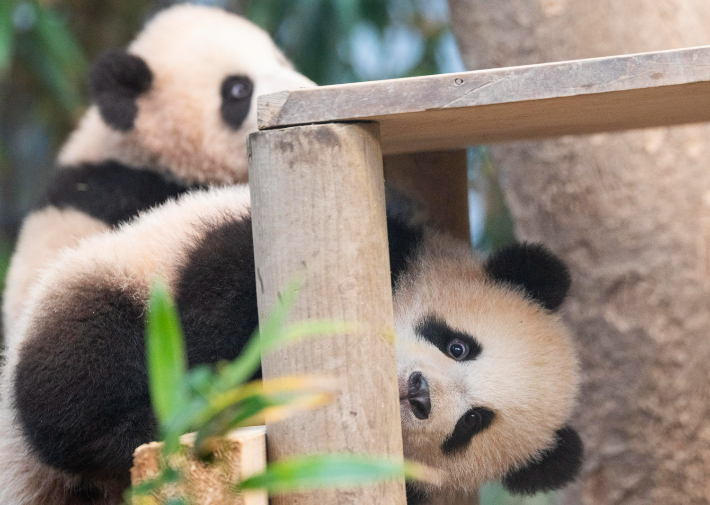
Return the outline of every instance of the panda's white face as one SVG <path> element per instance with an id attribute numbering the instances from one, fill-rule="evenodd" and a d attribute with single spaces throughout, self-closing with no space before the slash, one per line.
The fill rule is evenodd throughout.
<path id="1" fill-rule="evenodd" d="M 578 386 L 578 374 L 576 360 L 569 337 L 558 316 L 526 298 L 520 291 L 492 282 L 483 271 L 481 260 L 469 254 L 458 257 L 426 257 L 400 282 L 395 299 L 395 317 L 401 417 L 406 457 L 441 470 L 442 486 L 464 490 L 476 489 L 483 481 L 499 479 L 537 456 L 555 442 L 556 432 L 569 420 Z"/>
<path id="2" fill-rule="evenodd" d="M 90 109 L 80 127 L 60 155 L 60 162 L 64 164 L 113 158 L 133 166 L 157 168 L 191 182 L 206 183 L 224 183 L 247 182 L 246 137 L 256 129 L 257 96 L 283 90 L 314 86 L 313 82 L 296 72 L 263 29 L 242 18 L 215 8 L 181 3 L 156 15 L 128 48 L 127 54 L 142 59 L 149 71 L 150 84 L 143 90 L 136 90 L 134 118 L 125 125 L 107 124 L 106 110 L 99 104 Z M 107 64 L 103 72 L 96 73 L 102 78 L 123 62 Z M 123 86 L 134 76 L 107 76 Z M 134 71 L 129 61 L 123 74 Z M 119 100 L 109 99 L 112 108 Z M 98 87 L 110 86 L 99 82 Z"/>

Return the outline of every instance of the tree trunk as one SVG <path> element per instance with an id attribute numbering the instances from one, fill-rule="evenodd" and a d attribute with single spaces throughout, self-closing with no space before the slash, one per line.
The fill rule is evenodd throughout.
<path id="1" fill-rule="evenodd" d="M 491 149 L 520 239 L 544 242 L 569 263 L 574 284 L 564 315 L 576 332 L 585 377 L 575 424 L 581 431 L 587 450 L 583 479 L 560 495 L 562 503 L 613 504 L 669 503 L 706 504 L 710 499 L 710 126 L 700 125 L 500 145 Z M 516 65 L 685 47 L 710 43 L 710 3 L 706 0 L 532 0 L 450 0 L 455 31 L 465 60 L 470 69 Z M 710 107 L 709 99 L 698 107 Z"/>

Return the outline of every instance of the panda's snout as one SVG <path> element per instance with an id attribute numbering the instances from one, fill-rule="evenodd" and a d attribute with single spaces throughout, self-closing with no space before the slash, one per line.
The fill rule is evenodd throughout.
<path id="1" fill-rule="evenodd" d="M 419 419 L 427 419 L 431 411 L 431 405 L 429 385 L 427 381 L 424 377 L 421 372 L 413 372 L 408 379 L 408 401 L 415 417 Z"/>

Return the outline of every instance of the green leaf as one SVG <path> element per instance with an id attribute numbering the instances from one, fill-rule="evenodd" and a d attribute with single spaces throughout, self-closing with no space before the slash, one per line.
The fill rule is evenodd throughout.
<path id="1" fill-rule="evenodd" d="M 7 271 L 8 270 L 13 251 L 12 244 L 2 240 L 0 240 L 0 294 L 4 289 L 4 288 Z"/>
<path id="2" fill-rule="evenodd" d="M 262 354 L 267 354 L 280 346 L 309 337 L 353 333 L 361 327 L 354 323 L 319 320 L 307 320 L 294 323 L 282 328 L 289 310 L 281 311 L 287 303 L 289 309 L 294 300 L 288 299 L 284 295 L 278 309 L 272 312 L 265 323 L 250 340 L 239 358 L 233 362 L 222 367 L 220 371 L 220 379 L 217 387 L 223 391 L 238 386 L 251 377 L 260 366 Z"/>
<path id="3" fill-rule="evenodd" d="M 266 489 L 271 493 L 278 494 L 298 490 L 328 487 L 350 487 L 367 483 L 404 477 L 417 478 L 422 477 L 422 467 L 412 463 L 365 456 L 346 454 L 329 454 L 327 455 L 311 455 L 282 460 L 270 465 L 265 472 L 248 478 L 238 485 L 237 490 L 256 489 Z"/>
<path id="4" fill-rule="evenodd" d="M 183 338 L 177 313 L 171 298 L 164 283 L 158 280 L 154 283 L 150 299 L 147 321 L 147 355 L 151 400 L 161 426 L 165 426 L 174 415 L 188 404 L 186 385 L 186 357 Z"/>
<path id="5" fill-rule="evenodd" d="M 12 59 L 14 44 L 14 39 L 15 35 L 12 20 L 12 15 L 14 8 L 14 2 L 10 0 L 2 0 L 0 3 L 0 75 L 9 69 Z"/>
<path id="6" fill-rule="evenodd" d="M 65 74 L 74 78 L 83 78 L 88 66 L 87 58 L 74 36 L 65 23 L 55 16 L 50 7 L 37 4 L 37 12 L 36 31 L 45 49 Z"/>
<path id="7" fill-rule="evenodd" d="M 317 377 L 297 376 L 295 377 L 282 377 L 263 381 L 255 381 L 245 386 L 211 397 L 209 406 L 206 407 L 201 417 L 194 420 L 198 432 L 195 443 L 195 450 L 199 458 L 203 458 L 210 452 L 208 438 L 220 436 L 252 419 L 259 414 L 264 413 L 271 416 L 271 421 L 280 420 L 302 410 L 315 408 L 330 402 L 338 384 L 331 377 Z"/>
<path id="8" fill-rule="evenodd" d="M 223 367 L 220 371 L 220 381 L 218 387 L 224 390 L 232 388 L 244 383 L 257 371 L 261 364 L 261 355 L 283 343 L 286 335 L 282 331 L 288 316 L 296 300 L 298 290 L 303 282 L 302 278 L 291 282 L 287 288 L 279 298 L 278 302 L 257 331 L 250 339 L 237 360 Z"/>
<path id="9" fill-rule="evenodd" d="M 61 67 L 38 41 L 36 37 L 29 37 L 23 44 L 25 49 L 24 54 L 27 61 L 33 69 L 36 74 L 52 92 L 55 98 L 67 112 L 72 113 L 76 112 L 81 106 L 83 101 L 78 84 L 68 77 Z"/>

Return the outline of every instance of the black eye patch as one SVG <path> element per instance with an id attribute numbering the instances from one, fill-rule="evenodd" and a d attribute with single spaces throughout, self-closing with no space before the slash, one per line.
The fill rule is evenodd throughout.
<path id="1" fill-rule="evenodd" d="M 239 129 L 249 113 L 254 88 L 253 83 L 248 77 L 239 75 L 228 76 L 223 82 L 220 91 L 222 99 L 222 103 L 220 111 L 223 119 L 233 129 Z"/>
<path id="2" fill-rule="evenodd" d="M 465 332 L 457 331 L 452 328 L 443 320 L 434 315 L 429 315 L 420 322 L 415 329 L 418 334 L 437 347 L 440 351 L 458 361 L 470 361 L 475 359 L 482 353 L 482 348 L 475 338 Z"/>
<path id="3" fill-rule="evenodd" d="M 474 407 L 465 413 L 458 421 L 453 431 L 442 444 L 441 449 L 443 453 L 449 455 L 454 454 L 466 448 L 474 436 L 488 428 L 491 424 L 495 416 L 493 411 L 484 407 Z"/>

